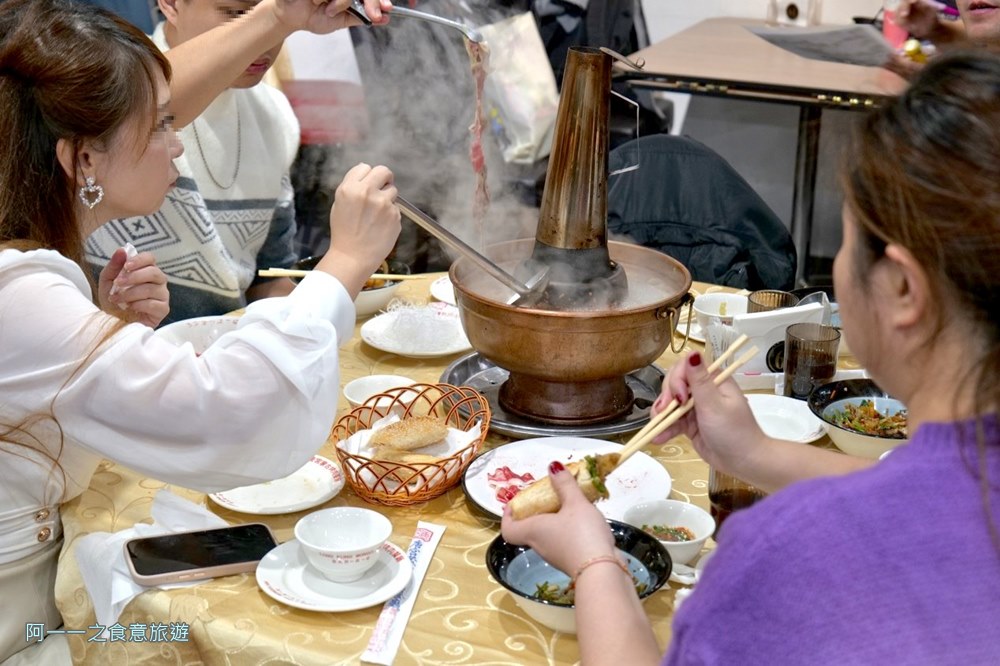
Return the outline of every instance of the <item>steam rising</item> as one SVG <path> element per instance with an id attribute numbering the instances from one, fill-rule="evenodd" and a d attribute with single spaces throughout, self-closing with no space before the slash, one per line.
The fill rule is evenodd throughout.
<path id="1" fill-rule="evenodd" d="M 410 18 L 395 17 L 388 26 L 352 30 L 371 124 L 368 135 L 332 165 L 340 174 L 326 178 L 335 186 L 344 170 L 358 161 L 390 166 L 396 177 L 396 185 L 402 194 L 476 249 L 494 242 L 533 235 L 537 221 L 537 209 L 523 206 L 514 194 L 515 168 L 504 163 L 488 121 L 483 140 L 493 202 L 483 229 L 476 229 L 472 218 L 475 178 L 469 156 L 470 133 L 475 107 L 475 88 L 462 35 L 456 30 Z M 420 4 L 420 10 L 480 26 L 504 19 L 513 11 L 485 4 L 474 7 L 448 0 L 429 0 Z M 405 254 L 406 235 L 414 235 L 405 221 L 399 252 Z M 439 257 L 436 269 L 446 268 L 453 257 Z"/>

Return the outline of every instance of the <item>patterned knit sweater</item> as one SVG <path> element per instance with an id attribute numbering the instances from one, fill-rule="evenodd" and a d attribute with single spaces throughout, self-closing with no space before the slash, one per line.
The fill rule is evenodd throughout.
<path id="1" fill-rule="evenodd" d="M 250 89 L 227 89 L 193 122 L 179 132 L 185 151 L 175 162 L 181 175 L 159 211 L 147 216 L 110 221 L 89 237 L 86 245 L 87 261 L 102 268 L 117 248 L 130 241 L 140 252 L 151 251 L 168 279 L 171 312 L 163 324 L 194 317 L 220 314 L 245 306 L 245 292 L 256 280 L 257 267 L 288 267 L 296 260 L 294 198 L 288 174 L 298 148 L 299 125 L 289 103 L 281 92 L 262 83 Z M 161 49 L 167 50 L 162 23 L 152 37 Z"/>

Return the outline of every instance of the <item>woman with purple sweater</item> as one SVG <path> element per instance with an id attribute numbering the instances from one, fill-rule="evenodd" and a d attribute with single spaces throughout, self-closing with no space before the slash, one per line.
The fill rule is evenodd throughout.
<path id="1" fill-rule="evenodd" d="M 659 440 L 685 434 L 708 463 L 774 493 L 726 521 L 717 550 L 696 588 L 675 617 L 668 653 L 664 659 L 629 579 L 616 564 L 613 540 L 603 519 L 557 462 L 549 468 L 563 504 L 559 513 L 516 520 L 505 514 L 502 533 L 510 541 L 529 544 L 562 571 L 577 572 L 575 608 L 583 664 L 851 664 L 996 664 L 1000 648 L 1000 466 L 1000 244 L 1000 56 L 981 53 L 948 55 L 927 66 L 904 94 L 867 116 L 857 129 L 844 170 L 843 242 L 833 268 L 845 338 L 878 384 L 907 404 L 911 441 L 877 465 L 834 452 L 768 438 L 759 430 L 738 387 L 730 380 L 716 388 L 696 352 L 672 370 L 656 407 L 693 395 L 697 407 Z"/>

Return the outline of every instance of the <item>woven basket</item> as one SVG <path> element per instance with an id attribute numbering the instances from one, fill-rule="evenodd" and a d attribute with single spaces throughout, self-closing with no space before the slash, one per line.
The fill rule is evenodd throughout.
<path id="1" fill-rule="evenodd" d="M 490 408 L 487 399 L 474 389 L 443 384 L 415 384 L 410 386 L 394 388 L 370 397 L 361 405 L 339 419 L 331 431 L 331 437 L 348 483 L 357 494 L 367 501 L 384 505 L 401 506 L 424 502 L 439 496 L 458 483 L 467 467 L 482 447 L 490 424 Z M 442 418 L 449 427 L 470 431 L 478 420 L 481 424 L 480 436 L 467 446 L 448 457 L 425 463 L 404 463 L 377 461 L 345 450 L 338 444 L 387 415 L 392 410 L 402 417 L 432 415 Z"/>

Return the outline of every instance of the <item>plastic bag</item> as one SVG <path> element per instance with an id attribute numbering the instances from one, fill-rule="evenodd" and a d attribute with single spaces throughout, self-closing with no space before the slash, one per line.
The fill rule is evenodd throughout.
<path id="1" fill-rule="evenodd" d="M 489 74 L 486 80 L 484 91 L 485 110 L 490 129 L 498 141 L 505 161 L 509 163 L 531 164 L 547 156 L 550 151 L 559 98 L 558 90 L 548 57 L 533 16 L 529 11 L 492 24 L 480 27 L 490 50 Z"/>

